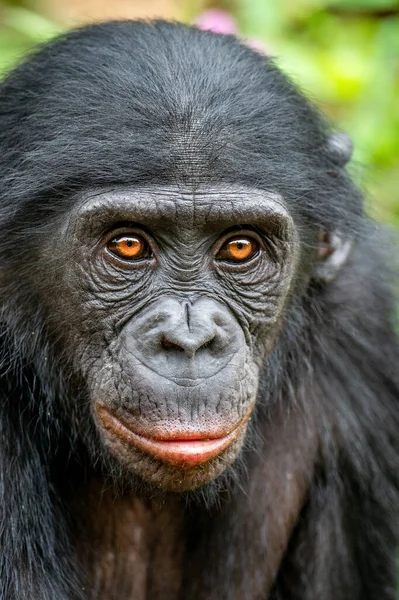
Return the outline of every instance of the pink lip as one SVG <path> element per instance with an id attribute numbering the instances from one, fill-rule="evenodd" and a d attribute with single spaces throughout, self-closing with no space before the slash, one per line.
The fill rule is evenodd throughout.
<path id="1" fill-rule="evenodd" d="M 225 436 L 210 439 L 210 436 L 200 435 L 191 433 L 178 435 L 168 439 L 158 439 L 146 437 L 133 431 L 110 412 L 107 408 L 102 405 L 97 405 L 97 411 L 100 418 L 105 429 L 109 430 L 123 440 L 133 445 L 146 453 L 150 454 L 163 461 L 176 466 L 185 467 L 192 467 L 207 462 L 221 453 L 238 437 L 241 427 L 247 420 L 245 417 L 236 428 Z"/>

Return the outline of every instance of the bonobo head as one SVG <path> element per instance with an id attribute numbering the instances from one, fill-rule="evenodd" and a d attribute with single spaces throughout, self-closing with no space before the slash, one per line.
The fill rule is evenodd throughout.
<path id="1" fill-rule="evenodd" d="M 27 293 L 31 299 L 33 341 L 18 348 L 34 366 L 43 387 L 55 371 L 61 374 L 76 424 L 93 424 L 95 444 L 127 471 L 158 487 L 178 491 L 191 490 L 217 477 L 233 462 L 242 448 L 257 397 L 260 373 L 278 344 L 294 305 L 299 306 L 310 280 L 319 278 L 320 286 L 333 277 L 345 260 L 350 246 L 339 241 L 348 228 L 348 214 L 355 218 L 360 211 L 357 194 L 342 169 L 351 151 L 344 137 L 327 135 L 321 118 L 268 59 L 241 45 L 237 40 L 166 23 L 129 23 L 95 26 L 75 32 L 38 53 L 12 75 L 1 87 L 0 148 L 9 161 L 0 178 L 0 192 L 16 210 L 0 216 L 9 236 L 2 244 L 2 277 L 16 301 L 3 316 L 12 333 L 18 329 L 18 303 Z M 52 359 L 44 358 L 43 339 Z M 263 386 L 267 402 L 268 379 Z"/>

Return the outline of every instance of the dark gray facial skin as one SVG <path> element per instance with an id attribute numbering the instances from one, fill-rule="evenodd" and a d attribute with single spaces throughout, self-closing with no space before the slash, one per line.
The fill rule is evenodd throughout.
<path id="1" fill-rule="evenodd" d="M 68 345 L 73 354 L 75 366 L 89 390 L 93 416 L 104 444 L 127 469 L 154 485 L 177 491 L 193 489 L 218 476 L 236 457 L 243 443 L 248 420 L 256 399 L 259 371 L 265 356 L 273 347 L 298 259 L 298 235 L 281 197 L 258 190 L 235 186 L 204 187 L 194 191 L 178 186 L 152 186 L 147 188 L 130 188 L 87 193 L 70 213 L 68 223 L 49 241 L 53 260 L 61 260 L 63 264 L 62 297 L 50 309 L 58 321 L 67 319 Z M 184 460 L 176 463 L 138 447 L 129 437 L 129 430 L 148 439 L 223 438 L 233 432 L 226 447 L 206 461 L 196 465 Z M 247 262 L 233 263 L 219 259 L 219 252 L 225 242 L 238 234 L 256 241 L 258 251 Z M 148 256 L 138 260 L 127 261 L 116 256 L 109 249 L 110 242 L 121 234 L 141 236 L 148 247 Z"/>

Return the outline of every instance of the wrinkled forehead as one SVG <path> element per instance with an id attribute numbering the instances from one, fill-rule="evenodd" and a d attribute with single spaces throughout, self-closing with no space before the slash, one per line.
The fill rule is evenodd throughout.
<path id="1" fill-rule="evenodd" d="M 168 230 L 188 228 L 211 231 L 240 224 L 260 225 L 267 220 L 286 222 L 291 220 L 283 198 L 278 194 L 244 186 L 230 185 L 217 185 L 191 189 L 180 186 L 155 185 L 146 187 L 124 188 L 87 192 L 82 198 L 75 211 L 75 218 L 80 222 L 90 223 L 91 228 L 104 227 L 113 222 L 130 222 Z"/>

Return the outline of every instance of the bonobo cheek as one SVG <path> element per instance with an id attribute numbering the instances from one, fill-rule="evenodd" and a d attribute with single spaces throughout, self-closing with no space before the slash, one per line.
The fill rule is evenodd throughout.
<path id="1" fill-rule="evenodd" d="M 91 393 L 96 405 L 95 417 L 105 444 L 130 470 L 158 485 L 154 462 L 161 471 L 175 472 L 176 482 L 167 481 L 168 489 L 200 485 L 221 473 L 236 457 L 241 447 L 256 398 L 258 381 L 258 368 L 253 361 L 241 327 L 235 316 L 222 303 L 204 297 L 189 304 L 170 298 L 157 302 L 126 326 L 118 341 L 110 349 L 112 360 L 97 378 L 100 383 Z"/>

